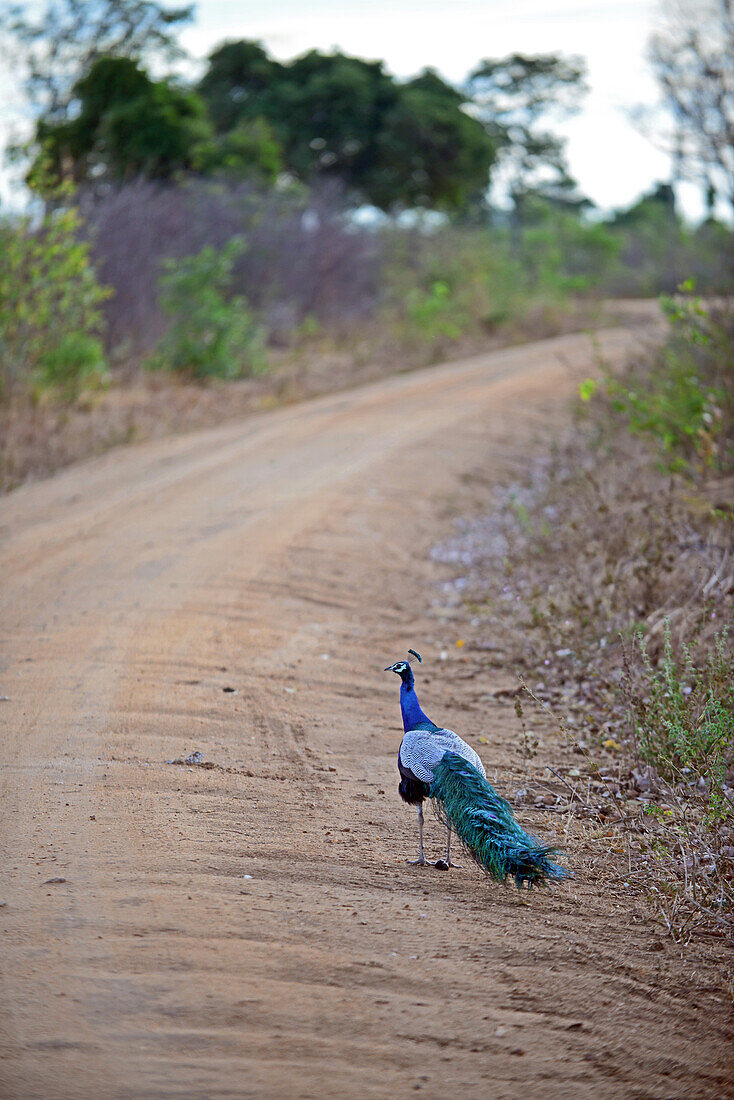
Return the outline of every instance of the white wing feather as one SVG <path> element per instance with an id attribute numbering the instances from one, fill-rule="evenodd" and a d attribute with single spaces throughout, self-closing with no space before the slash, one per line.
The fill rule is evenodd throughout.
<path id="1" fill-rule="evenodd" d="M 432 782 L 434 769 L 445 753 L 449 751 L 460 755 L 470 763 L 486 778 L 486 772 L 479 756 L 465 741 L 452 731 L 447 729 L 442 729 L 435 731 L 413 730 L 406 733 L 402 741 L 399 754 L 402 762 L 417 778 L 427 783 Z"/>

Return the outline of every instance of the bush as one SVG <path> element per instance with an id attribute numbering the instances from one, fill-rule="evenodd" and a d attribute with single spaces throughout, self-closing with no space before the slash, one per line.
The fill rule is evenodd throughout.
<path id="1" fill-rule="evenodd" d="M 633 689 L 628 661 L 628 676 L 623 682 L 626 686 L 629 712 L 641 758 L 653 765 L 664 779 L 674 783 L 687 783 L 707 791 L 710 817 L 723 818 L 730 808 L 723 791 L 727 760 L 734 735 L 734 656 L 729 645 L 727 629 L 717 634 L 703 664 L 697 668 L 689 645 L 681 644 L 682 659 L 676 660 L 673 650 L 669 618 L 664 623 L 663 650 L 658 667 L 651 662 L 643 634 L 637 633 L 635 642 L 639 657 L 637 683 Z"/>
<path id="2" fill-rule="evenodd" d="M 432 344 L 441 336 L 454 341 L 459 338 L 468 326 L 470 320 L 458 311 L 455 297 L 448 283 L 442 280 L 435 280 L 427 291 L 415 287 L 409 294 L 406 305 L 406 312 L 414 330 L 422 341 Z"/>
<path id="3" fill-rule="evenodd" d="M 499 227 L 468 230 L 453 225 L 429 232 L 391 227 L 382 232 L 381 241 L 386 254 L 383 263 L 383 298 L 378 316 L 384 323 L 392 318 L 394 330 L 403 342 L 428 345 L 434 355 L 445 354 L 452 343 L 466 336 L 483 336 L 501 326 L 525 320 L 534 307 L 561 300 L 562 294 L 554 295 L 528 279 L 528 274 L 512 251 L 507 231 Z"/>
<path id="4" fill-rule="evenodd" d="M 160 284 L 159 305 L 173 322 L 160 342 L 156 354 L 146 363 L 150 368 L 181 372 L 199 379 L 210 377 L 231 380 L 256 373 L 265 368 L 264 331 L 257 323 L 243 298 L 225 296 L 231 280 L 234 263 L 244 250 L 244 242 L 235 236 L 221 250 L 207 246 L 197 253 L 178 261 L 164 260 Z"/>
<path id="5" fill-rule="evenodd" d="M 526 204 L 525 215 L 528 224 L 516 232 L 522 265 L 528 285 L 544 291 L 552 297 L 563 297 L 573 293 L 584 294 L 597 288 L 607 272 L 616 268 L 622 243 L 605 224 L 590 224 L 576 214 L 556 208 L 546 201 L 536 199 Z"/>
<path id="6" fill-rule="evenodd" d="M 692 285 L 688 282 L 680 287 L 682 298 L 662 298 L 662 304 L 671 325 L 671 334 L 658 357 L 644 377 L 629 372 L 621 379 L 607 374 L 604 383 L 613 407 L 631 433 L 651 437 L 660 454 L 663 466 L 670 471 L 700 472 L 706 466 L 726 471 L 732 464 L 732 417 L 734 413 L 733 348 L 734 312 L 708 309 L 698 298 L 688 296 Z M 588 387 L 581 396 L 589 396 Z"/>
<path id="7" fill-rule="evenodd" d="M 99 338 L 83 333 L 73 332 L 64 335 L 56 346 L 44 352 L 34 373 L 34 380 L 37 390 L 57 396 L 66 401 L 71 401 L 78 397 L 81 391 L 102 385 L 108 378 L 102 342 Z"/>
<path id="8" fill-rule="evenodd" d="M 90 245 L 80 239 L 81 218 L 75 205 L 57 205 L 69 195 L 55 195 L 53 208 L 49 207 L 37 226 L 29 216 L 5 221 L 0 226 L 0 397 L 6 397 L 17 387 L 52 385 L 62 395 L 72 398 L 92 375 L 99 378 L 106 370 L 99 340 L 103 325 L 101 306 L 110 292 L 99 283 L 90 261 Z M 63 374 L 63 386 L 57 385 Z"/>

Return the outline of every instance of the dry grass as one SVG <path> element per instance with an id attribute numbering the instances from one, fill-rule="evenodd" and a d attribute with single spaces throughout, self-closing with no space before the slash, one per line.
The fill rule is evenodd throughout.
<path id="1" fill-rule="evenodd" d="M 271 369 L 266 375 L 241 381 L 197 383 L 158 373 L 144 372 L 127 363 L 113 368 L 111 388 L 83 395 L 73 404 L 39 403 L 19 393 L 0 407 L 0 492 L 8 492 L 28 480 L 38 480 L 71 463 L 96 455 L 119 445 L 212 426 L 282 404 L 359 385 L 400 371 L 415 369 L 444 358 L 456 358 L 518 342 L 582 329 L 595 322 L 614 323 L 618 315 L 613 305 L 603 312 L 595 302 L 578 302 L 561 309 L 538 307 L 521 320 L 492 332 L 428 344 L 418 341 L 408 342 L 383 323 L 365 322 L 345 330 L 333 329 L 310 337 L 303 335 L 292 348 L 270 350 Z"/>
<path id="2" fill-rule="evenodd" d="M 519 750 L 529 772 L 527 799 L 603 832 L 610 848 L 624 854 L 628 867 L 623 887 L 644 892 L 667 930 L 681 942 L 694 934 L 723 935 L 734 930 L 734 755 L 732 751 L 734 648 L 722 628 L 732 622 L 734 606 L 734 474 L 699 469 L 693 477 L 663 472 L 649 443 L 626 432 L 606 402 L 578 411 L 574 426 L 552 452 L 537 457 L 527 479 L 504 490 L 489 513 L 479 491 L 480 514 L 461 522 L 455 539 L 435 553 L 459 574 L 447 586 L 462 621 L 461 632 L 486 666 L 515 669 L 521 678 L 515 703 L 520 724 Z M 539 776 L 533 766 L 537 737 L 526 726 L 557 734 L 553 769 Z"/>

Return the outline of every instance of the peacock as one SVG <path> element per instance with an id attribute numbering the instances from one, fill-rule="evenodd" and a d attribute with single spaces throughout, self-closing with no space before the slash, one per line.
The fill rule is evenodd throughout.
<path id="1" fill-rule="evenodd" d="M 404 801 L 418 808 L 419 852 L 417 860 L 407 860 L 412 865 L 427 865 L 423 844 L 423 800 L 433 799 L 438 817 L 447 828 L 446 856 L 432 865 L 444 871 L 453 866 L 450 849 L 453 829 L 470 857 L 492 878 L 503 883 L 511 876 L 520 890 L 526 881 L 529 888 L 564 878 L 569 873 L 550 859 L 557 851 L 540 843 L 520 827 L 508 802 L 499 796 L 488 781 L 481 759 L 471 746 L 451 730 L 438 726 L 425 715 L 418 701 L 411 661 L 396 661 L 384 670 L 396 673 L 401 679 L 400 700 L 404 732 L 398 755 L 398 768 L 400 773 L 399 794 Z M 422 657 L 413 649 L 407 651 L 421 663 Z"/>

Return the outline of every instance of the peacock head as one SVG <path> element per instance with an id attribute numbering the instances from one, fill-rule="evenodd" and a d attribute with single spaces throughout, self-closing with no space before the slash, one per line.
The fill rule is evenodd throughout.
<path id="1" fill-rule="evenodd" d="M 409 686 L 413 684 L 414 678 L 412 670 L 410 665 L 410 661 L 398 661 L 388 667 L 383 671 L 391 671 L 400 676 L 402 681 Z M 418 661 L 422 663 L 422 658 L 415 650 L 409 649 L 408 653 L 413 655 Z"/>

